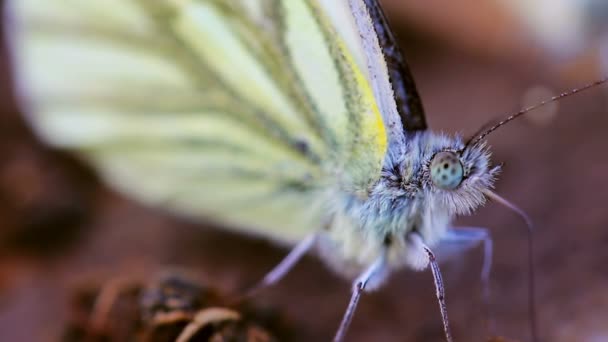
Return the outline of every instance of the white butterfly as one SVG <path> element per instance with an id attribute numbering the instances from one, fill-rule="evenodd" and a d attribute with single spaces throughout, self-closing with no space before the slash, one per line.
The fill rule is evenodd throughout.
<path id="1" fill-rule="evenodd" d="M 491 241 L 485 229 L 454 229 L 450 225 L 456 215 L 470 214 L 489 198 L 509 204 L 490 191 L 500 167 L 492 165 L 484 137 L 522 111 L 468 141 L 427 131 L 424 112 L 409 71 L 377 0 L 9 0 L 6 22 L 21 103 L 33 127 L 44 140 L 57 147 L 78 151 L 116 188 L 144 202 L 168 208 L 183 214 L 218 221 L 228 228 L 259 235 L 295 246 L 286 258 L 261 281 L 260 286 L 269 286 L 285 275 L 306 252 L 315 249 L 331 268 L 353 280 L 353 297 L 334 340 L 343 339 L 362 291 L 377 289 L 394 270 L 404 267 L 420 270 L 432 266 L 447 341 L 451 341 L 441 277 L 433 249 L 441 244 L 447 254 L 484 242 L 487 254 L 482 273 L 486 282 L 490 273 Z"/>

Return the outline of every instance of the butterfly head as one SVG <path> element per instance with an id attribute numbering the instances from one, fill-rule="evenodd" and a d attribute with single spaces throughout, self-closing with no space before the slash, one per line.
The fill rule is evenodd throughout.
<path id="1" fill-rule="evenodd" d="M 439 139 L 443 143 L 431 147 L 422 168 L 422 184 L 428 199 L 433 203 L 439 203 L 452 214 L 468 214 L 486 201 L 485 192 L 493 187 L 496 176 L 500 170 L 500 166 L 492 166 L 489 149 L 483 141 L 466 147 L 457 139 Z"/>

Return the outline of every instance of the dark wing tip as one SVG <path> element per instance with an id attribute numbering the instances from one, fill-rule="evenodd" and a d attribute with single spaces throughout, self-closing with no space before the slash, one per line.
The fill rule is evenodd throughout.
<path id="1" fill-rule="evenodd" d="M 366 6 L 372 20 L 388 68 L 390 80 L 393 89 L 398 112 L 401 118 L 404 131 L 411 132 L 423 130 L 427 130 L 427 127 L 423 105 L 417 90 L 414 79 L 407 63 L 398 45 L 394 35 L 390 28 L 388 21 L 378 1 L 379 0 L 363 0 Z"/>

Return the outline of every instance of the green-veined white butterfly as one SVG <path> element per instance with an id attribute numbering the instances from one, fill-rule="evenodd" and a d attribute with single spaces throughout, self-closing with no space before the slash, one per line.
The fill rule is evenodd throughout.
<path id="1" fill-rule="evenodd" d="M 113 186 L 147 203 L 165 206 L 181 213 L 220 220 L 230 227 L 296 245 L 287 258 L 263 279 L 263 286 L 277 282 L 305 252 L 315 247 L 333 269 L 354 279 L 353 299 L 335 340 L 342 340 L 362 289 L 378 288 L 392 270 L 406 266 L 422 270 L 435 258 L 430 249 L 442 241 L 471 244 L 489 239 L 483 230 L 454 230 L 448 227 L 455 215 L 469 213 L 485 201 L 499 168 L 492 167 L 482 137 L 465 146 L 462 140 L 427 131 L 423 112 L 412 80 L 376 0 L 128 0 L 12 0 L 8 2 L 8 25 L 19 91 L 30 121 L 40 135 L 52 145 L 79 151 Z M 451 340 L 437 264 L 432 262 L 447 338 Z M 488 277 L 488 263 L 483 276 Z"/>

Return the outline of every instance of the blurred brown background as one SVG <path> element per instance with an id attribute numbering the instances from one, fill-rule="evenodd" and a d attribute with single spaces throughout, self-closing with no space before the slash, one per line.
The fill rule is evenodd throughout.
<path id="1" fill-rule="evenodd" d="M 195 271 L 209 284 L 229 294 L 254 283 L 287 253 L 261 240 L 226 233 L 215 227 L 186 221 L 130 201 L 102 185 L 93 172 L 67 154 L 49 150 L 37 142 L 21 118 L 10 84 L 10 74 L 3 49 L 1 62 L 0 141 L 0 341 L 58 341 L 67 320 L 71 293 L 78 284 L 94 279 L 102 281 L 115 277 L 145 275 L 172 265 Z M 386 10 L 402 42 L 426 106 L 428 121 L 433 129 L 470 134 L 488 121 L 562 91 L 597 79 L 608 73 L 603 22 L 608 22 L 608 10 L 597 1 L 581 1 L 569 9 L 567 1 L 385 0 Z M 490 136 L 496 161 L 506 163 L 496 190 L 526 210 L 537 225 L 538 298 L 541 335 L 544 341 L 608 341 L 608 154 L 608 114 L 608 88 L 603 86 L 558 102 L 553 110 L 535 112 Z M 383 290 L 363 297 L 349 336 L 348 341 L 443 341 L 443 336 L 430 272 L 404 271 L 394 275 Z M 349 298 L 349 284 L 330 273 L 317 259 L 308 256 L 282 283 L 256 297 L 255 302 L 284 314 L 300 341 L 326 341 L 332 337 Z M 525 229 L 519 218 L 503 208 L 491 203 L 471 217 L 461 219 L 458 224 L 490 227 L 495 243 L 492 289 L 497 332 L 516 340 L 528 340 L 526 302 Z M 485 335 L 478 276 L 482 254 L 478 248 L 443 266 L 451 322 L 456 341 L 481 341 Z"/>

